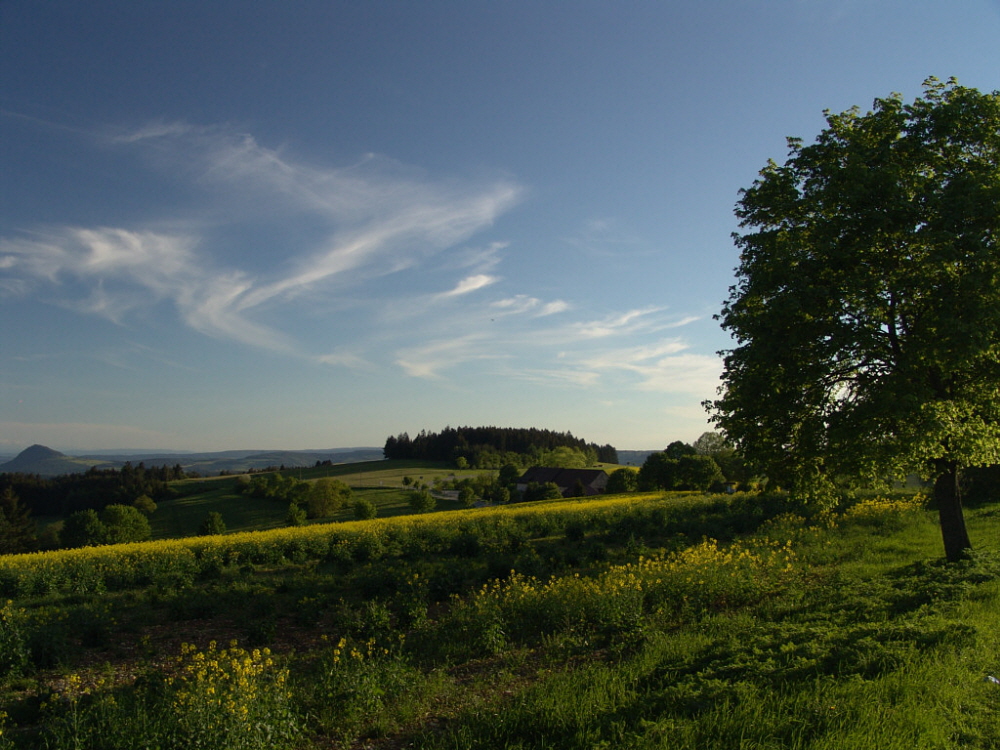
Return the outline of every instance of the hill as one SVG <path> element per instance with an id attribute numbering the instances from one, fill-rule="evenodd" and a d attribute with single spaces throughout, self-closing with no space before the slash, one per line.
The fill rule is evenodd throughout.
<path id="1" fill-rule="evenodd" d="M 149 466 L 180 466 L 188 474 L 196 472 L 204 476 L 245 472 L 251 469 L 262 469 L 270 467 L 303 468 L 326 462 L 337 464 L 350 462 L 382 460 L 382 448 L 370 447 L 343 448 L 303 451 L 288 451 L 238 450 L 196 453 L 172 453 L 168 452 L 87 454 L 76 456 L 68 456 L 45 446 L 33 445 L 6 463 L 0 465 L 0 473 L 14 473 L 37 474 L 45 478 L 86 471 L 89 467 L 120 468 L 130 461 L 134 466 L 141 462 Z"/>
<path id="2" fill-rule="evenodd" d="M 618 464 L 641 467 L 650 454 L 657 452 L 656 450 L 618 450 Z"/>
<path id="3" fill-rule="evenodd" d="M 45 446 L 35 444 L 24 450 L 11 460 L 0 465 L 0 473 L 14 473 L 37 474 L 48 477 L 85 471 L 92 466 L 109 466 L 114 465 L 105 460 L 93 460 L 71 457 Z"/>

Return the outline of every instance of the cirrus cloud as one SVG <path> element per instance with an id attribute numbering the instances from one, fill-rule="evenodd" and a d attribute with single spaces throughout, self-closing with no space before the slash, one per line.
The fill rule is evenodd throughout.
<path id="1" fill-rule="evenodd" d="M 0 238 L 0 288 L 7 296 L 27 296 L 44 288 L 48 300 L 121 323 L 132 310 L 167 300 L 174 304 L 182 321 L 200 333 L 277 351 L 290 352 L 298 349 L 291 334 L 282 330 L 273 311 L 291 306 L 303 293 L 330 289 L 333 283 L 350 276 L 354 283 L 412 267 L 430 255 L 454 246 L 490 225 L 519 200 L 521 188 L 506 178 L 477 184 L 429 179 L 392 161 L 369 155 L 353 166 L 335 167 L 306 163 L 259 144 L 251 135 L 216 127 L 196 127 L 186 123 L 157 121 L 104 139 L 113 149 L 133 150 L 158 169 L 189 178 L 206 193 L 213 209 L 196 217 L 166 216 L 167 232 L 154 226 L 52 227 L 15 237 Z M 284 217 L 307 216 L 324 236 L 317 242 L 285 246 L 269 266 L 243 266 L 221 260 L 212 245 L 213 231 L 240 229 L 252 222 L 256 208 Z M 446 296 L 463 295 L 494 283 L 498 277 L 482 273 L 462 278 Z M 486 251 L 494 255 L 499 244 Z"/>

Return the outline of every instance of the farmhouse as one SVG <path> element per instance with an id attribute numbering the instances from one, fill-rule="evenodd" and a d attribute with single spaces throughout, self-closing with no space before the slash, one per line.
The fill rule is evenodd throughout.
<path id="1" fill-rule="evenodd" d="M 578 484 L 582 485 L 585 495 L 593 495 L 603 493 L 608 483 L 608 476 L 603 469 L 582 469 L 543 467 L 536 466 L 528 469 L 517 481 L 516 487 L 518 492 L 523 493 L 527 487 L 529 483 L 543 484 L 549 482 L 555 483 L 564 497 L 572 495 Z"/>

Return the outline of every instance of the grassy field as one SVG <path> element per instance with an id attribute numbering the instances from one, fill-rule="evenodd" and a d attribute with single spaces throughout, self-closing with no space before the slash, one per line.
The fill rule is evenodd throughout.
<path id="1" fill-rule="evenodd" d="M 171 484 L 179 497 L 159 502 L 157 511 L 150 517 L 154 540 L 195 535 L 208 513 L 217 512 L 222 515 L 228 531 L 237 532 L 277 528 L 285 525 L 287 506 L 283 503 L 239 494 L 236 490 L 236 476 L 184 480 Z M 457 470 L 452 464 L 402 460 L 388 460 L 291 469 L 281 473 L 308 482 L 325 477 L 336 478 L 352 487 L 352 499 L 366 498 L 375 504 L 380 518 L 412 513 L 408 499 L 409 488 L 416 483 L 433 486 L 434 482 L 475 477 L 483 473 L 497 474 L 487 470 Z M 333 516 L 316 522 L 347 521 L 354 519 L 352 508 L 346 506 Z M 459 503 L 440 498 L 436 507 L 440 510 L 455 510 L 462 507 Z M 621 467 L 613 464 L 598 464 L 609 472 Z M 409 485 L 404 484 L 405 479 L 411 480 Z"/>
<path id="2" fill-rule="evenodd" d="M 510 748 L 878 748 L 1000 748 L 1000 505 L 970 508 L 967 519 L 977 552 L 967 563 L 944 564 L 935 513 L 909 495 L 853 500 L 822 513 L 782 496 L 651 494 L 455 511 L 136 545 L 0 558 L 0 584 L 10 601 L 0 611 L 0 748 Z"/>
<path id="3" fill-rule="evenodd" d="M 208 513 L 217 512 L 222 515 L 228 531 L 237 532 L 277 528 L 285 525 L 287 505 L 277 501 L 246 496 L 236 492 L 236 476 L 224 476 L 175 482 L 171 485 L 179 497 L 159 502 L 157 511 L 150 517 L 154 540 L 195 535 Z M 334 477 L 351 486 L 353 499 L 366 498 L 377 506 L 379 518 L 411 513 L 404 478 L 431 486 L 435 480 L 476 476 L 483 472 L 474 470 L 458 470 L 445 464 L 412 461 L 392 460 L 313 467 L 288 470 L 283 474 L 308 482 L 324 477 Z M 345 507 L 334 516 L 321 522 L 353 520 L 352 508 Z M 458 508 L 458 504 L 443 500 L 438 504 L 441 509 Z"/>

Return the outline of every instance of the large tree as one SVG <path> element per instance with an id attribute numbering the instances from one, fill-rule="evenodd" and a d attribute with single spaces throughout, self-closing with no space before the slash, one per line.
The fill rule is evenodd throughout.
<path id="1" fill-rule="evenodd" d="M 735 283 L 719 317 L 737 345 L 726 353 L 721 397 L 709 404 L 715 422 L 754 466 L 782 485 L 815 486 L 844 475 L 884 480 L 917 470 L 933 483 L 947 559 L 960 559 L 970 547 L 958 489 L 962 469 L 1000 462 L 1000 94 L 989 94 L 928 78 L 922 95 L 907 105 L 898 94 L 875 101 L 871 112 L 826 113 L 827 126 L 811 146 L 789 138 L 789 158 L 782 166 L 770 161 L 750 188 L 743 190 L 735 210 L 744 232 L 733 235 L 742 255 Z"/>

